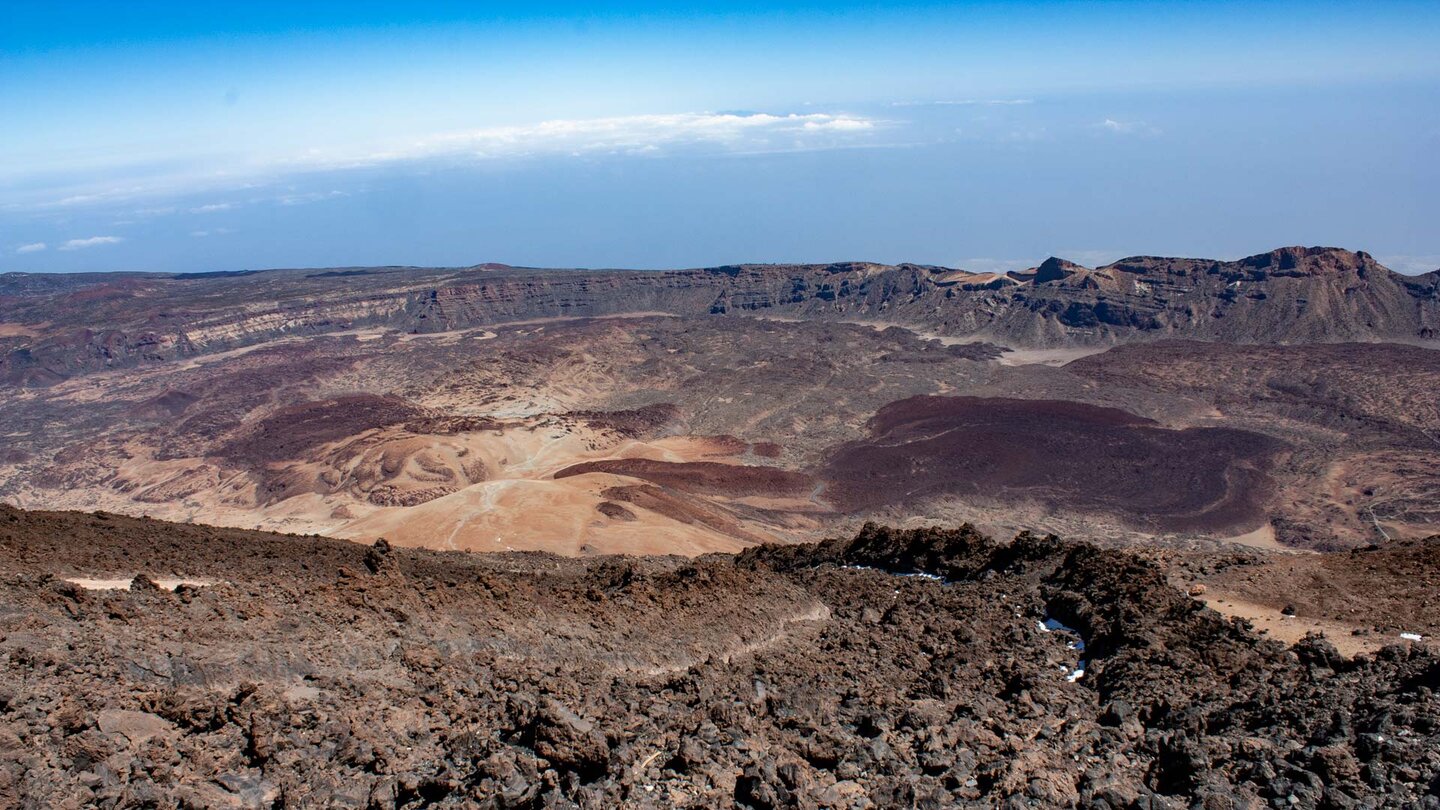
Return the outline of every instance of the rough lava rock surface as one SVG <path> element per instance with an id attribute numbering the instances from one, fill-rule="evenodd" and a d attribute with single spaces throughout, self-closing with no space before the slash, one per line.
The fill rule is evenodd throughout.
<path id="1" fill-rule="evenodd" d="M 854 537 L 812 545 L 759 547 L 734 556 L 566 559 L 543 554 L 438 553 L 90 514 L 24 512 L 0 506 L 0 668 L 0 805 L 28 807 L 854 807 L 1440 807 L 1440 655 L 1424 644 L 1391 646 L 1372 656 L 1345 660 L 1321 637 L 1285 649 L 1210 611 L 1171 586 L 1158 566 L 1134 554 L 1026 534 L 1000 544 L 971 529 L 898 531 L 868 525 Z M 133 577 L 129 589 L 93 590 L 81 578 Z M 1418 566 L 1440 567 L 1439 537 L 1420 547 Z M 156 583 L 188 578 L 172 592 Z"/>

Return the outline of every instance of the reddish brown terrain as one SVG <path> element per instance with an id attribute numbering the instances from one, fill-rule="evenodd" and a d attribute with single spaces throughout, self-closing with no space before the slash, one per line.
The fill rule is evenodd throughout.
<path id="1" fill-rule="evenodd" d="M 1135 257 L 1094 269 L 1054 258 L 1024 273 L 985 274 L 909 264 L 749 265 L 665 272 L 390 267 L 185 274 L 0 275 L 0 805 L 24 807 L 838 807 L 1336 808 L 1437 806 L 1440 612 L 1440 275 L 1400 276 L 1362 252 L 1286 247 L 1237 261 Z"/>
<path id="2" fill-rule="evenodd" d="M 1054 259 L 1029 272 L 984 279 L 960 270 L 903 265 L 743 266 L 656 273 L 539 270 L 378 268 L 176 276 L 117 274 L 0 278 L 0 391 L 8 427 L 0 437 L 0 499 L 26 507 L 98 508 L 177 520 L 331 535 L 442 549 L 553 551 L 566 554 L 734 551 L 756 542 L 809 540 L 873 517 L 907 525 L 969 520 L 1003 534 L 1031 528 L 1109 542 L 1243 542 L 1329 550 L 1430 534 L 1440 527 L 1440 428 L 1435 275 L 1398 276 L 1362 253 L 1289 247 L 1236 262 L 1135 257 L 1095 270 Z"/>
<path id="3" fill-rule="evenodd" d="M 1211 581 L 1250 579 L 1306 611 L 1344 611 L 1325 601 L 1325 587 L 1261 557 L 1169 552 L 1157 559 L 1027 534 L 1001 545 L 972 530 L 903 532 L 867 527 L 856 536 L 813 545 L 760 547 L 736 556 L 565 559 L 546 554 L 429 552 L 82 513 L 26 513 L 0 506 L 0 605 L 0 802 L 8 806 L 672 807 L 1225 806 L 1424 806 L 1440 776 L 1436 649 L 1399 638 L 1395 626 L 1427 636 L 1440 630 L 1434 610 L 1417 615 L 1440 575 L 1440 537 L 1394 551 L 1365 552 L 1344 577 L 1349 586 L 1384 594 L 1363 617 L 1371 651 L 1351 659 L 1317 636 L 1288 649 L 1205 607 L 1166 581 L 1212 572 Z"/>
<path id="4" fill-rule="evenodd" d="M 801 496 L 810 492 L 815 483 L 809 476 L 763 465 L 744 465 L 702 461 L 690 462 L 673 462 L 638 458 L 586 462 L 555 472 L 556 479 L 594 473 L 605 473 L 639 479 L 687 492 L 734 497 L 773 495 Z"/>
<path id="5" fill-rule="evenodd" d="M 907 399 L 887 405 L 871 420 L 869 437 L 840 449 L 827 465 L 827 497 L 848 512 L 869 512 L 885 506 L 905 508 L 936 498 L 959 497 L 996 504 L 1033 501 L 1050 510 L 1078 514 L 1097 513 L 1163 531 L 1226 532 L 1246 529 L 1264 521 L 1264 507 L 1273 489 L 1267 468 L 1285 445 L 1262 434 L 1226 428 L 1196 427 L 1172 430 L 1125 411 L 1066 401 L 934 396 Z"/>

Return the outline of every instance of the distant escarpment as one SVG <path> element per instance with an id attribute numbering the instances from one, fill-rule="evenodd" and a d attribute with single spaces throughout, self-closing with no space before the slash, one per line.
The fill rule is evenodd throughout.
<path id="1" fill-rule="evenodd" d="M 1414 277 L 1393 273 L 1365 253 L 1332 248 L 1289 247 L 1235 261 L 1134 256 L 1096 269 L 1053 258 L 1030 271 L 1001 274 L 908 264 L 738 265 L 677 271 L 537 270 L 488 265 L 460 269 L 384 268 L 319 272 L 286 269 L 248 274 L 89 274 L 51 281 L 24 274 L 0 275 L 0 383 L 29 386 L 52 384 L 78 374 L 230 350 L 285 338 L 375 328 L 423 334 L 525 320 L 654 312 L 685 316 L 751 315 L 895 323 L 949 336 L 975 336 L 1018 347 L 1097 345 L 1178 337 L 1237 343 L 1276 343 L 1434 339 L 1440 336 L 1440 271 Z"/>

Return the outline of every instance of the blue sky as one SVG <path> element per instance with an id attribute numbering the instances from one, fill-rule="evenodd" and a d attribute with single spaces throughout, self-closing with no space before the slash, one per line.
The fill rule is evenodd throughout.
<path id="1" fill-rule="evenodd" d="M 985 269 L 1027 265 L 1053 253 L 1095 263 L 1137 253 L 1237 256 L 1284 244 L 1332 244 L 1368 250 L 1402 271 L 1440 268 L 1440 31 L 1440 3 L 1011 2 L 885 5 L 873 3 L 375 3 L 76 3 L 5 0 L 0 6 L 0 271 L 121 270 L 200 271 L 282 266 L 507 263 L 554 266 L 674 267 L 745 261 L 910 260 Z"/>

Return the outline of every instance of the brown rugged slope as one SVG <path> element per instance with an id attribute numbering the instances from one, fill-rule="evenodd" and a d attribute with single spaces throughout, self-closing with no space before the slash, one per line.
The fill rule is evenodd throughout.
<path id="1" fill-rule="evenodd" d="M 1089 385 L 1107 391 L 1143 391 L 1152 396 L 1175 396 L 1192 403 L 1194 411 L 1209 412 L 1213 421 L 1282 438 L 1293 450 L 1272 475 L 1278 480 L 1276 534 L 1283 543 L 1332 549 L 1400 536 L 1423 537 L 1440 526 L 1440 445 L 1440 352 L 1415 346 L 1347 343 L 1298 346 L 1231 346 L 1185 341 L 1121 347 L 1075 361 L 1064 369 Z"/>
<path id="2" fill-rule="evenodd" d="M 225 353 L 79 377 L 42 389 L 0 391 L 7 429 L 0 432 L 0 501 L 35 508 L 94 508 L 173 519 L 456 549 L 538 549 L 570 554 L 732 551 L 758 537 L 812 539 L 871 520 L 982 524 L 1006 536 L 1027 528 L 1108 542 L 1219 539 L 1260 529 L 1285 545 L 1332 549 L 1440 531 L 1440 351 L 1393 343 L 1336 343 L 1275 346 L 1165 340 L 1124 345 L 1059 366 L 1011 365 L 1017 357 L 986 344 L 947 345 L 906 330 L 827 321 L 647 316 L 564 320 L 418 335 L 380 328 L 278 341 Z M 873 440 L 869 419 L 917 396 L 1005 400 L 1004 407 L 956 408 L 894 442 Z M 1083 417 L 1088 406 L 1124 411 L 1155 423 L 1127 428 Z M 827 473 L 827 464 L 848 446 L 846 470 Z M 1272 462 L 1255 448 L 1284 445 Z"/>
<path id="3" fill-rule="evenodd" d="M 638 316 L 630 319 L 586 319 L 474 329 L 461 334 L 413 335 L 380 329 L 342 336 L 319 336 L 75 379 L 42 389 L 0 391 L 8 427 L 0 437 L 0 501 L 39 508 L 92 508 L 225 525 L 333 534 L 368 540 L 384 535 L 397 544 L 476 549 L 535 548 L 567 553 L 731 550 L 781 529 L 812 532 L 818 511 L 798 472 L 887 402 L 985 376 L 998 349 L 980 344 L 947 347 L 900 329 L 880 331 L 852 324 Z M 618 472 L 554 477 L 567 466 L 624 459 Z M 639 487 L 639 458 L 666 463 L 648 472 L 665 493 Z M 709 472 L 759 477 L 751 482 L 705 482 Z M 636 521 L 624 519 L 605 490 L 614 488 Z"/>
<path id="4" fill-rule="evenodd" d="M 1361 639 L 1375 634 L 1394 639 L 1401 632 L 1432 634 L 1440 617 L 1429 594 L 1440 592 L 1440 535 L 1421 540 L 1399 541 L 1382 546 L 1374 545 L 1341 553 L 1290 555 L 1254 555 L 1236 564 L 1219 565 L 1197 577 L 1212 591 L 1279 611 L 1287 609 L 1300 618 L 1317 618 L 1359 627 Z"/>
<path id="5" fill-rule="evenodd" d="M 1440 325 L 1440 282 L 1435 274 L 1407 277 L 1389 271 L 1367 254 L 1332 248 L 1290 247 L 1236 261 L 1135 257 L 1093 270 L 1055 259 L 1029 274 L 971 284 L 951 268 L 850 262 L 825 265 L 741 265 L 667 272 L 381 268 L 318 272 L 297 270 L 179 276 L 104 274 L 46 282 L 18 273 L 0 280 L 0 383 L 43 386 L 79 373 L 226 350 L 284 337 L 378 326 L 425 333 L 518 320 L 659 311 L 682 315 L 768 313 L 812 318 L 888 320 L 954 335 L 980 335 L 1018 346 L 1044 347 L 1177 337 L 1245 343 L 1434 338 Z"/>
<path id="6" fill-rule="evenodd" d="M 1266 471 L 1283 444 L 1258 433 L 1222 428 L 1166 429 L 1126 411 L 1065 401 L 964 397 L 915 397 L 886 405 L 870 422 L 871 436 L 840 448 L 827 463 L 824 475 L 830 486 L 825 496 L 847 512 L 869 512 L 885 506 L 915 506 L 942 497 L 962 497 L 969 501 L 1012 504 L 1031 500 L 1066 514 L 1100 513 L 1163 531 L 1243 532 L 1260 524 L 1272 486 Z"/>
<path id="7" fill-rule="evenodd" d="M 1350 661 L 1316 638 L 1287 651 L 1210 612 L 1167 585 L 1161 570 L 1129 554 L 1027 535 L 999 545 L 970 530 L 901 532 L 868 527 L 855 538 L 684 561 L 673 558 L 570 560 L 535 554 L 439 554 L 78 513 L 26 513 L 0 507 L 0 551 L 8 561 L 0 593 L 0 803 L 17 806 L 648 807 L 1084 806 L 1117 808 L 1422 806 L 1440 776 L 1436 653 L 1425 645 L 1400 646 Z M 168 592 L 140 578 L 127 590 L 85 590 L 64 578 L 138 573 L 217 580 Z"/>

